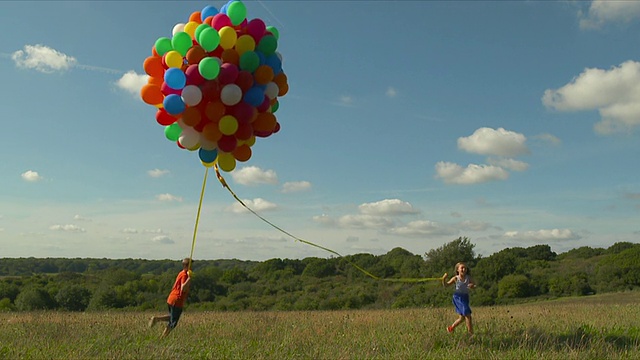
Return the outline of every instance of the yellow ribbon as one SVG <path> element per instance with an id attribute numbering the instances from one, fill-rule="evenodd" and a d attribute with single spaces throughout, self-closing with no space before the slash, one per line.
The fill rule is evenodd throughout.
<path id="1" fill-rule="evenodd" d="M 297 237 L 277 226 L 261 216 L 245 204 L 235 193 L 229 186 L 226 181 L 222 176 L 219 171 L 216 163 L 214 167 L 217 177 L 222 186 L 227 189 L 232 196 L 245 208 L 263 221 L 279 231 L 294 239 L 295 240 L 303 243 L 326 251 L 338 256 L 367 276 L 375 280 L 391 282 L 414 283 L 433 281 L 443 281 L 444 277 L 416 278 L 382 278 L 372 274 L 358 265 L 349 260 L 337 252 L 333 250 L 314 243 Z M 195 233 L 194 235 L 194 244 L 195 242 Z"/>
<path id="2" fill-rule="evenodd" d="M 209 167 L 205 167 L 205 173 L 202 186 L 199 202 L 196 218 L 193 236 L 190 255 L 189 260 L 189 265 L 188 270 L 191 271 L 191 267 L 196 240 L 197 231 L 199 223 L 200 215 L 205 191 L 208 175 Z M 217 167 L 216 170 L 217 172 Z"/>

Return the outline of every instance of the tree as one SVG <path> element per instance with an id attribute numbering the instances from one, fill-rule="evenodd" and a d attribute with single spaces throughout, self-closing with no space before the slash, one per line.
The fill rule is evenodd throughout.
<path id="1" fill-rule="evenodd" d="M 15 304 L 18 310 L 23 311 L 40 310 L 44 310 L 51 309 L 55 308 L 55 302 L 46 290 L 42 288 L 36 287 L 28 287 L 19 293 L 15 301 Z"/>
<path id="2" fill-rule="evenodd" d="M 427 275 L 437 275 L 446 272 L 450 273 L 456 263 L 461 262 L 465 262 L 469 268 L 473 268 L 476 263 L 476 256 L 473 250 L 476 244 L 472 244 L 468 238 L 464 237 L 461 237 L 436 249 L 433 249 L 425 253 L 425 268 L 427 272 Z"/>
<path id="3" fill-rule="evenodd" d="M 530 294 L 531 287 L 529 279 L 523 275 L 507 275 L 500 280 L 498 284 L 498 298 L 523 298 L 529 296 Z"/>
<path id="4" fill-rule="evenodd" d="M 67 285 L 62 287 L 56 295 L 55 299 L 60 306 L 62 308 L 69 311 L 84 311 L 88 307 L 91 297 L 91 293 L 88 289 L 83 286 L 79 285 Z"/>

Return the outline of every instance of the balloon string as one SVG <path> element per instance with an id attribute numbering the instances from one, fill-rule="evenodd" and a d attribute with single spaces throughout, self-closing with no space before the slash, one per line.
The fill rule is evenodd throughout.
<path id="1" fill-rule="evenodd" d="M 391 282 L 414 283 L 433 281 L 444 281 L 444 277 L 416 278 L 382 278 L 371 273 L 348 259 L 336 251 L 300 238 L 293 235 L 272 223 L 257 213 L 243 202 L 228 185 L 226 181 L 222 176 L 219 171 L 216 163 L 214 167 L 217 177 L 222 186 L 227 189 L 232 196 L 246 209 L 266 223 L 295 240 L 303 243 L 326 251 L 344 259 L 348 263 L 367 276 L 375 280 Z"/>
<path id="2" fill-rule="evenodd" d="M 191 270 L 191 267 L 193 256 L 196 240 L 197 231 L 199 223 L 200 215 L 206 186 L 208 174 L 209 167 L 205 167 L 205 172 L 201 192 L 199 202 L 196 219 L 195 224 L 193 236 L 189 261 L 189 265 L 188 270 Z"/>

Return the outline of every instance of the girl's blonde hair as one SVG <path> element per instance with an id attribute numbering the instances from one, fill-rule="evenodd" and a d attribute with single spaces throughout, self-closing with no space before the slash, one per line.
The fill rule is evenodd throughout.
<path id="1" fill-rule="evenodd" d="M 464 266 L 467 270 L 466 274 L 469 275 L 470 275 L 470 270 L 466 263 L 462 262 L 458 262 L 455 266 L 455 271 L 456 275 L 459 275 L 458 270 L 460 266 Z"/>

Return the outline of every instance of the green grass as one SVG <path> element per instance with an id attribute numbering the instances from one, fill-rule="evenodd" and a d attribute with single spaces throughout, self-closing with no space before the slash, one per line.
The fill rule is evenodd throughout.
<path id="1" fill-rule="evenodd" d="M 469 339 L 463 326 L 458 327 L 453 335 L 444 330 L 456 317 L 452 308 L 365 311 L 267 312 L 200 312 L 185 310 L 179 326 L 165 339 L 159 339 L 163 324 L 149 330 L 146 323 L 152 312 L 114 312 L 74 313 L 52 312 L 4 313 L 0 319 L 0 358 L 39 359 L 331 359 L 532 359 L 640 359 L 640 293 L 631 292 L 515 305 L 474 308 L 475 336 Z"/>

